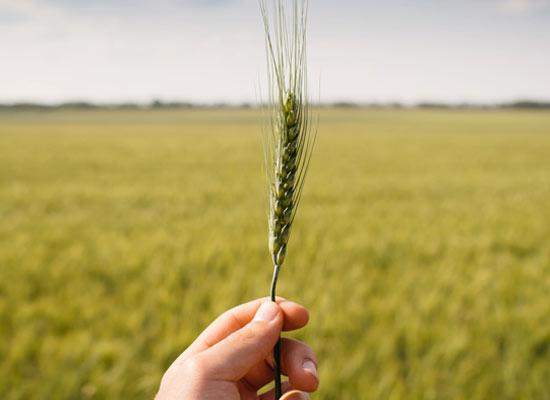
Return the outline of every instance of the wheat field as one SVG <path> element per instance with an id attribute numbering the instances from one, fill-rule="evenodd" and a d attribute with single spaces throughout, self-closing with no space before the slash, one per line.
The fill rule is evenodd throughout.
<path id="1" fill-rule="evenodd" d="M 278 294 L 307 306 L 312 317 L 307 327 L 293 335 L 313 346 L 319 361 L 321 385 L 314 399 L 550 399 L 550 113 L 529 111 L 322 109 L 316 148 L 278 286 Z M 230 306 L 268 294 L 272 268 L 268 249 L 260 115 L 257 110 L 222 109 L 190 110 L 0 112 L 0 399 L 144 399 L 154 397 L 163 371 L 212 319 Z"/>

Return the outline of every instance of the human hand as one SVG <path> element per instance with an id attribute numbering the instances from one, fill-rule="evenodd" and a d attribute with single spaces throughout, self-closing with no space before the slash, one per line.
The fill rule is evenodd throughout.
<path id="1" fill-rule="evenodd" d="M 222 314 L 176 359 L 163 376 L 156 400 L 226 399 L 231 400 L 270 400 L 275 399 L 274 389 L 260 395 L 256 392 L 273 380 L 273 349 L 282 331 L 289 331 L 301 328 L 307 324 L 309 318 L 307 310 L 302 306 L 279 297 L 276 304 L 265 297 L 236 307 Z M 284 395 L 280 400 L 302 400 L 309 399 L 307 392 L 312 392 L 317 389 L 319 382 L 316 369 L 316 358 L 309 346 L 292 338 L 281 338 L 281 371 L 290 379 L 282 383 Z"/>

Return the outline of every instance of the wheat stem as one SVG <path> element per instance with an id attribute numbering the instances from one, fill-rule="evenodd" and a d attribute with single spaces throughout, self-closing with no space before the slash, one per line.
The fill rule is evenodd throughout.
<path id="1" fill-rule="evenodd" d="M 274 269 L 273 274 L 270 291 L 271 301 L 276 302 L 276 288 L 278 277 L 280 270 L 280 265 L 277 264 L 274 256 Z"/>
<path id="2" fill-rule="evenodd" d="M 275 386 L 275 399 L 279 399 L 282 395 L 281 375 L 280 364 L 280 338 L 279 338 L 274 348 L 273 353 L 273 363 Z M 280 267 L 276 262 L 275 256 L 273 257 L 274 267 L 273 276 L 270 291 L 271 301 L 276 302 L 276 288 Z"/>

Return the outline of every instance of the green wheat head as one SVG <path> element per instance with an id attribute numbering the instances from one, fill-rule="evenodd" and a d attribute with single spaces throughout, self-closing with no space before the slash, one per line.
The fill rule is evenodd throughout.
<path id="1" fill-rule="evenodd" d="M 315 140 L 315 133 L 312 134 L 310 120 L 312 115 L 308 103 L 306 63 L 306 38 L 307 0 L 292 0 L 292 14 L 287 15 L 283 6 L 283 0 L 259 0 L 265 29 L 268 69 L 268 109 L 264 131 L 264 150 L 267 178 L 269 189 L 267 207 L 269 231 L 269 248 L 275 264 L 279 266 L 284 262 L 290 233 L 302 192 Z"/>

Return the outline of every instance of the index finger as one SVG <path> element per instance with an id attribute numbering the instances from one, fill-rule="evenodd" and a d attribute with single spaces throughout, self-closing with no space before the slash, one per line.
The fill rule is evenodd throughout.
<path id="1" fill-rule="evenodd" d="M 267 297 L 248 302 L 233 308 L 225 312 L 206 328 L 184 353 L 185 355 L 194 354 L 203 351 L 224 339 L 232 333 L 240 329 L 250 322 L 253 318 L 261 304 L 266 301 L 272 301 Z M 283 312 L 284 318 L 284 323 L 283 330 L 286 331 L 296 330 L 306 325 L 309 319 L 309 315 L 305 307 L 280 297 L 277 297 L 277 303 Z"/>

